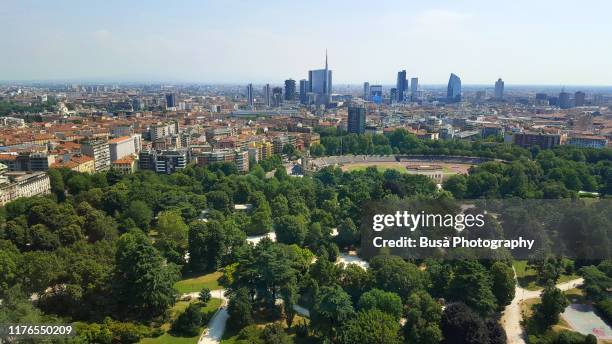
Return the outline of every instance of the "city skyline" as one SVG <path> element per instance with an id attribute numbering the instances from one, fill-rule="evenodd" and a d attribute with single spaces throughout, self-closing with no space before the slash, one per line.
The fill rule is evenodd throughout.
<path id="1" fill-rule="evenodd" d="M 23 1 L 0 4 L 0 29 L 14 34 L 5 36 L 4 63 L 0 64 L 0 78 L 4 81 L 103 81 L 229 83 L 279 83 L 288 78 L 299 80 L 308 77 L 308 71 L 321 67 L 321 54 L 328 48 L 330 69 L 334 70 L 335 83 L 360 85 L 365 79 L 375 84 L 394 85 L 397 71 L 406 69 L 408 77 L 418 76 L 423 84 L 443 85 L 451 72 L 460 75 L 464 84 L 490 84 L 501 76 L 508 85 L 573 85 L 612 86 L 612 69 L 608 60 L 612 53 L 612 48 L 602 43 L 612 34 L 612 26 L 601 25 L 612 8 L 612 4 L 602 1 L 591 2 L 588 6 L 569 6 L 569 1 L 514 2 L 510 4 L 491 4 L 483 1 L 411 3 L 387 1 L 373 11 L 367 2 L 288 4 L 278 2 L 263 4 L 242 3 L 232 7 L 217 4 L 186 1 L 178 5 L 154 0 L 143 7 L 141 3 L 112 1 L 92 4 L 64 0 L 58 4 Z M 325 29 L 307 24 L 315 15 L 324 23 Z M 357 34 L 365 26 L 377 28 Z"/>

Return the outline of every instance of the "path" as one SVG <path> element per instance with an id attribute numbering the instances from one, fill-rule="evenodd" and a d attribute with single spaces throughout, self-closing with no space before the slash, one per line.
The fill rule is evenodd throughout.
<path id="1" fill-rule="evenodd" d="M 506 333 L 508 344 L 526 344 L 524 331 L 520 324 L 522 319 L 521 309 L 520 305 L 525 300 L 535 298 L 539 298 L 542 290 L 537 290 L 533 291 L 522 288 L 516 283 L 515 296 L 510 305 L 507 306 L 503 313 L 501 321 L 503 327 Z M 583 278 L 579 278 L 563 283 L 557 284 L 556 287 L 563 291 L 575 288 L 583 284 Z"/>
<path id="2" fill-rule="evenodd" d="M 207 327 L 198 340 L 198 344 L 219 344 L 224 333 L 229 316 L 227 309 L 228 300 L 225 294 L 227 290 L 223 289 L 211 290 L 211 296 L 214 298 L 218 298 L 222 300 L 221 306 L 213 316 L 207 325 Z M 299 314 L 306 317 L 310 316 L 309 310 L 299 305 L 294 305 L 294 310 Z M 191 293 L 182 294 L 182 298 L 188 296 L 192 298 L 198 298 L 200 292 L 195 292 Z M 280 300 L 281 304 L 282 300 Z"/>

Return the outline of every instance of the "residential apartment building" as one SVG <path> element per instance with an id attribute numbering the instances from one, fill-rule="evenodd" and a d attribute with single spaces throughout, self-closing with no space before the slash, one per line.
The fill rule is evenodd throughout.
<path id="1" fill-rule="evenodd" d="M 572 136 L 568 138 L 567 143 L 569 145 L 585 148 L 604 148 L 608 146 L 608 140 L 606 137 L 600 136 L 576 135 L 577 136 Z"/>
<path id="2" fill-rule="evenodd" d="M 81 151 L 83 154 L 94 158 L 95 170 L 97 172 L 109 170 L 111 164 L 110 151 L 108 142 L 101 140 L 89 140 L 81 143 Z"/>

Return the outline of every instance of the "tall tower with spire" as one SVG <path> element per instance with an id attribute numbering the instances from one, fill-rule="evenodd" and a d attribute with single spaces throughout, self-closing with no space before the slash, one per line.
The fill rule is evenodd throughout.
<path id="1" fill-rule="evenodd" d="M 331 99 L 332 81 L 332 72 L 329 68 L 328 62 L 327 49 L 325 55 L 325 69 L 311 70 L 309 72 L 309 92 L 315 94 L 316 98 L 316 104 L 319 105 L 323 104 L 328 105 Z"/>

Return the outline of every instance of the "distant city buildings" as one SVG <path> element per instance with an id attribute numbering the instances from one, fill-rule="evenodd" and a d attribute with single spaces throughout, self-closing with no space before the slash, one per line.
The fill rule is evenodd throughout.
<path id="1" fill-rule="evenodd" d="M 495 99 L 498 100 L 503 100 L 504 96 L 504 82 L 500 77 L 495 83 Z"/>
<path id="2" fill-rule="evenodd" d="M 406 76 L 406 72 L 407 71 L 403 70 L 398 72 L 397 76 L 396 87 L 396 96 L 395 98 L 397 102 L 403 102 L 405 99 L 406 94 L 408 90 L 408 81 Z"/>
<path id="3" fill-rule="evenodd" d="M 296 84 L 295 80 L 291 79 L 287 79 L 289 80 L 285 80 L 284 84 L 285 86 L 285 100 L 289 101 L 293 101 L 295 99 L 296 89 Z"/>
<path id="4" fill-rule="evenodd" d="M 460 102 L 461 100 L 461 80 L 458 76 L 453 73 L 451 73 L 448 83 L 447 90 L 447 94 L 446 98 L 448 103 Z"/>
<path id="5" fill-rule="evenodd" d="M 558 100 L 558 106 L 562 109 L 567 109 L 571 107 L 570 98 L 570 93 L 563 91 L 559 93 Z"/>
<path id="6" fill-rule="evenodd" d="M 304 79 L 301 79 L 303 80 L 300 80 L 300 90 L 299 88 L 300 96 L 300 103 L 304 105 L 308 103 L 308 98 L 309 100 L 308 93 L 310 88 L 310 84 L 308 80 Z"/>
<path id="7" fill-rule="evenodd" d="M 377 104 L 381 104 L 383 99 L 383 89 L 382 85 L 372 85 L 368 88 L 370 89 L 370 93 L 369 100 L 370 100 Z"/>
<path id="8" fill-rule="evenodd" d="M 169 109 L 173 109 L 177 107 L 176 94 L 172 93 L 169 93 L 165 95 L 166 103 L 166 107 Z"/>
<path id="9" fill-rule="evenodd" d="M 410 99 L 412 102 L 416 102 L 419 98 L 418 91 L 418 78 L 416 77 L 412 77 L 410 83 L 410 88 L 411 92 L 410 95 Z"/>
<path id="10" fill-rule="evenodd" d="M 317 105 L 328 105 L 331 99 L 332 81 L 332 71 L 328 67 L 327 53 L 326 52 L 325 63 L 325 68 L 323 69 L 313 70 L 309 71 L 309 92 L 314 93 L 316 98 L 315 97 L 315 101 Z"/>
<path id="11" fill-rule="evenodd" d="M 585 97 L 586 97 L 585 93 L 581 91 L 577 91 L 574 95 L 575 104 L 573 104 L 577 107 L 581 107 L 585 105 Z"/>
<path id="12" fill-rule="evenodd" d="M 269 84 L 265 84 L 263 92 L 264 92 L 264 102 L 266 107 L 271 107 L 272 105 L 272 97 L 271 88 Z"/>
<path id="13" fill-rule="evenodd" d="M 365 107 L 359 106 L 349 106 L 348 111 L 348 116 L 347 129 L 348 133 L 361 134 L 365 133 L 365 129 L 366 111 Z"/>
<path id="14" fill-rule="evenodd" d="M 366 101 L 372 100 L 370 98 L 370 83 L 368 82 L 364 82 L 363 87 L 363 99 Z"/>

